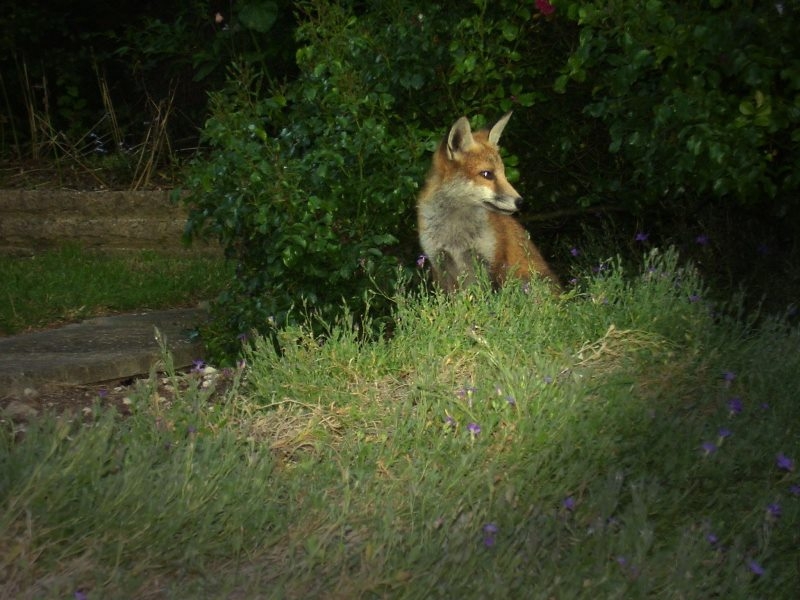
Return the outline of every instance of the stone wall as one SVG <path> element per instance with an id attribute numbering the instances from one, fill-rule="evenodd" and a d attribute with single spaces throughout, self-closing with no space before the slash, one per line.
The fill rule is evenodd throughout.
<path id="1" fill-rule="evenodd" d="M 201 253 L 205 254 L 222 252 L 217 245 L 196 243 L 186 248 L 180 239 L 186 220 L 186 210 L 170 201 L 168 191 L 118 191 L 0 190 L 0 254 L 27 255 L 66 244 L 76 244 L 86 248 L 113 252 L 118 251 L 149 249 L 179 254 Z"/>

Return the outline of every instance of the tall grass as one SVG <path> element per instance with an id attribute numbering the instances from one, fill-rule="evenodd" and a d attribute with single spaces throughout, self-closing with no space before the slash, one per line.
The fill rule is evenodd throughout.
<path id="1" fill-rule="evenodd" d="M 68 246 L 29 257 L 0 257 L 0 279 L 3 283 L 0 293 L 0 335 L 121 311 L 186 306 L 215 297 L 229 279 L 229 267 L 221 258 L 200 256 L 184 257 L 170 256 L 151 251 L 135 251 L 124 254 L 105 254 L 82 249 L 76 246 Z"/>
<path id="2" fill-rule="evenodd" d="M 800 330 L 770 318 L 757 327 L 720 315 L 705 302 L 703 286 L 691 269 L 681 268 L 673 255 L 653 254 L 642 274 L 625 276 L 617 267 L 593 276 L 581 292 L 555 299 L 540 285 L 492 293 L 480 286 L 452 296 L 410 292 L 398 296 L 393 336 L 365 343 L 352 319 L 332 326 L 323 341 L 298 328 L 281 333 L 282 354 L 275 354 L 272 341 L 257 338 L 225 397 L 214 396 L 191 374 L 189 391 L 170 403 L 158 399 L 151 384 L 132 397 L 133 416 L 123 419 L 102 410 L 91 424 L 50 417 L 31 424 L 21 440 L 5 425 L 0 453 L 2 592 L 17 598 L 106 597 L 169 598 L 520 598 L 793 598 L 800 587 L 796 553 L 800 512 L 799 435 Z"/>

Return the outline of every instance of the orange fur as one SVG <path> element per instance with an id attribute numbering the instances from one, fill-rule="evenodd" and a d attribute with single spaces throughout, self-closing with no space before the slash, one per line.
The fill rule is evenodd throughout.
<path id="1" fill-rule="evenodd" d="M 548 278 L 555 288 L 559 286 L 557 278 L 525 230 L 511 215 L 518 210 L 522 198 L 507 180 L 497 144 L 509 117 L 509 113 L 490 129 L 473 133 L 466 118 L 459 119 L 435 152 L 432 167 L 418 199 L 418 220 L 421 246 L 431 262 L 434 281 L 447 292 L 474 281 L 476 264 L 486 267 L 494 285 L 503 285 L 509 276 L 528 281 L 534 274 Z"/>

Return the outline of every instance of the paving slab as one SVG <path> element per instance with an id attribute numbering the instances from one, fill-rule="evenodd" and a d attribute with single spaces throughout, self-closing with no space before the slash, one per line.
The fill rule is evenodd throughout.
<path id="1" fill-rule="evenodd" d="M 128 378 L 148 373 L 162 358 L 162 352 L 156 337 L 157 329 L 166 342 L 176 368 L 186 367 L 204 356 L 203 345 L 191 334 L 209 315 L 203 307 L 154 311 L 94 318 L 54 329 L 0 338 L 0 398 L 22 394 L 26 388 L 39 389 L 61 385 L 80 385 Z"/>

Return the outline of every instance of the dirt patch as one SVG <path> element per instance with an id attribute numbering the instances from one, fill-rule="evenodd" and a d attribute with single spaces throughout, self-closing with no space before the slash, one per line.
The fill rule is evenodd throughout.
<path id="1" fill-rule="evenodd" d="M 226 371 L 218 371 L 210 367 L 181 371 L 174 380 L 161 374 L 157 375 L 154 383 L 148 378 L 133 378 L 92 384 L 51 386 L 41 391 L 28 388 L 22 394 L 0 398 L 0 422 L 11 422 L 15 424 L 24 424 L 46 414 L 69 415 L 74 418 L 91 418 L 98 407 L 114 407 L 121 416 L 131 415 L 131 398 L 135 395 L 141 395 L 145 390 L 154 397 L 168 402 L 173 400 L 192 385 L 212 387 L 211 399 L 224 397 L 232 382 L 232 376 Z"/>

